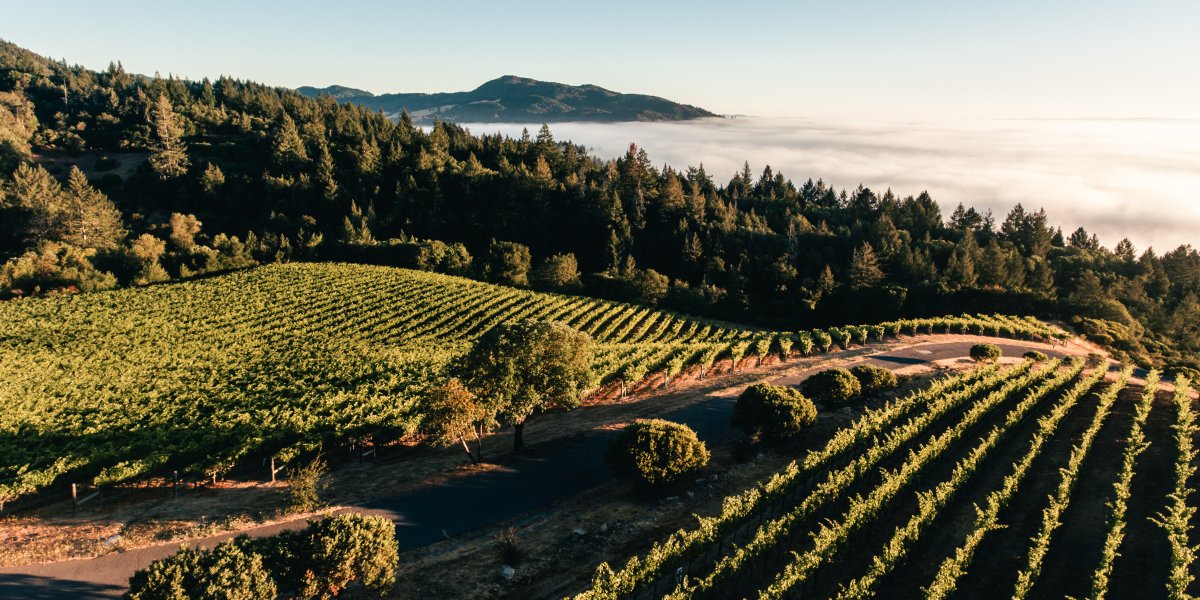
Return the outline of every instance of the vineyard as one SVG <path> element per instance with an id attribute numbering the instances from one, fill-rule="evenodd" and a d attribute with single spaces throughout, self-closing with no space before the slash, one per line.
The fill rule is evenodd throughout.
<path id="1" fill-rule="evenodd" d="M 496 286 L 455 277 L 394 268 L 328 264 L 278 264 L 211 278 L 120 291 L 12 302 L 0 306 L 0 504 L 69 480 L 104 486 L 134 482 L 175 472 L 193 480 L 214 479 L 241 464 L 273 457 L 283 462 L 332 443 L 385 443 L 411 435 L 420 419 L 423 392 L 469 344 L 498 323 L 525 319 L 560 320 L 597 340 L 593 389 L 619 393 L 652 376 L 666 382 L 687 369 L 702 377 L 721 362 L 726 370 L 747 359 L 821 352 L 913 333 L 973 333 L 1043 339 L 1061 333 L 1033 319 L 996 316 L 969 316 L 912 320 L 799 332 L 765 332 L 715 323 L 634 305 Z M 972 375 L 970 390 L 995 383 L 1000 374 Z M 895 417 L 915 410 L 910 402 Z"/>
<path id="2" fill-rule="evenodd" d="M 1188 598 L 1197 593 L 1194 526 L 1195 416 L 1187 380 L 1177 381 L 1174 393 L 1159 393 L 1159 374 L 1151 371 L 1142 386 L 1132 384 L 1132 369 L 1085 368 L 1084 360 L 1033 362 L 1004 367 L 992 365 L 937 380 L 924 389 L 863 413 L 824 444 L 757 486 L 725 500 L 721 511 L 677 532 L 617 566 L 599 565 L 589 588 L 576 599 L 655 598 L 1016 598 Z"/>

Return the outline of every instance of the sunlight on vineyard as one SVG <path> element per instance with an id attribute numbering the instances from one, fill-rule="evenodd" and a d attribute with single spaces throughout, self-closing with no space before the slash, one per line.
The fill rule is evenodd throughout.
<path id="1" fill-rule="evenodd" d="M 293 455 L 330 441 L 361 440 L 391 441 L 412 433 L 420 419 L 424 387 L 438 380 L 447 364 L 495 324 L 532 318 L 559 321 L 592 336 L 598 343 L 592 389 L 611 384 L 622 390 L 661 371 L 665 379 L 693 366 L 702 374 L 721 359 L 785 350 L 805 353 L 908 333 L 959 332 L 1031 337 L 1055 336 L 1055 331 L 1035 320 L 1006 317 L 963 317 L 926 319 L 795 333 L 752 331 L 629 304 L 508 288 L 450 276 L 384 267 L 341 264 L 279 264 L 178 284 L 0 304 L 0 378 L 8 383 L 0 392 L 0 500 L 9 501 L 50 485 L 65 473 L 104 486 L 177 470 L 190 478 L 214 478 L 250 458 Z"/>

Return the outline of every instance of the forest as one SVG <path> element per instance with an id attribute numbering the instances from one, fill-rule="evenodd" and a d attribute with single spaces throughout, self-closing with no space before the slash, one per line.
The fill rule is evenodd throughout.
<path id="1" fill-rule="evenodd" d="M 683 169 L 655 165 L 636 144 L 615 160 L 590 155 L 582 145 L 556 140 L 548 126 L 519 138 L 474 134 L 450 122 L 420 128 L 405 114 L 396 122 L 362 108 L 231 77 L 197 81 L 127 73 L 118 62 L 99 72 L 42 57 L 7 42 L 0 42 L 0 285 L 7 298 L 148 284 L 278 261 L 338 260 L 409 267 L 474 277 L 507 285 L 587 294 L 779 329 L 962 313 L 1025 314 L 1071 322 L 1090 338 L 1133 362 L 1184 371 L 1200 366 L 1200 253 L 1186 245 L 1165 252 L 1136 248 L 1126 239 L 1108 249 L 1084 229 L 1056 226 L 1034 197 L 1002 217 L 960 205 L 946 213 L 928 192 L 902 196 L 890 190 L 836 189 L 815 176 L 798 183 L 766 166 L 758 173 L 748 164 L 737 174 L 710 174 L 700 165 Z"/>

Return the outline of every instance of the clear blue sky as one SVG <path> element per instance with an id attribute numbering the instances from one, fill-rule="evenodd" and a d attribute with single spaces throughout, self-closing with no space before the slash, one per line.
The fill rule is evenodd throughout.
<path id="1" fill-rule="evenodd" d="M 593 83 L 619 91 L 652 93 L 725 113 L 804 116 L 921 118 L 1092 117 L 1200 118 L 1200 3 L 1195 0 L 1083 1 L 900 1 L 670 2 L 412 2 L 208 1 L 0 1 L 0 36 L 37 52 L 97 69 L 120 59 L 130 71 L 197 78 L 226 74 L 283 86 L 343 84 L 376 92 L 465 90 L 505 73 L 576 84 Z"/>

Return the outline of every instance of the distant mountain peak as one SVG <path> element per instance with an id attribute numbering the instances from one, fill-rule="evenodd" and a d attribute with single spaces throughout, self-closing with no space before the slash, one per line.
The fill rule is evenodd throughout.
<path id="1" fill-rule="evenodd" d="M 672 121 L 717 116 L 706 110 L 650 95 L 618 93 L 592 84 L 576 86 L 512 75 L 504 75 L 483 83 L 473 90 L 464 92 L 375 94 L 358 89 L 335 85 L 323 88 L 303 87 L 296 91 L 311 97 L 329 95 L 340 101 L 358 104 L 374 110 L 381 110 L 390 117 L 397 119 L 404 109 L 417 122 L 429 122 L 436 118 L 459 122 L 547 122 L 580 121 L 615 122 L 624 121 Z"/>

